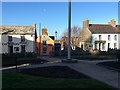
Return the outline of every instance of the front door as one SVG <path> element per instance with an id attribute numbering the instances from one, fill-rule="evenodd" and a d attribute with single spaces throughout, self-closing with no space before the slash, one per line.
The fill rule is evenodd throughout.
<path id="1" fill-rule="evenodd" d="M 8 49 L 10 50 L 8 50 L 10 54 L 13 53 L 13 46 L 9 46 Z"/>
<path id="2" fill-rule="evenodd" d="M 43 55 L 47 55 L 47 47 L 45 46 L 43 46 Z"/>
<path id="3" fill-rule="evenodd" d="M 108 43 L 108 51 L 110 48 L 110 43 Z"/>
<path id="4" fill-rule="evenodd" d="M 47 46 L 46 41 L 43 41 L 43 55 L 47 55 Z"/>
<path id="5" fill-rule="evenodd" d="M 21 53 L 25 53 L 25 45 L 21 45 Z"/>

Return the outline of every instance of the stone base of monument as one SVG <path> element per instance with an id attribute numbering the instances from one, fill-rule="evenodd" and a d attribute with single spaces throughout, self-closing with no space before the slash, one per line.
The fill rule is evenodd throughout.
<path id="1" fill-rule="evenodd" d="M 65 63 L 77 63 L 79 61 L 76 59 L 62 59 L 62 62 Z"/>

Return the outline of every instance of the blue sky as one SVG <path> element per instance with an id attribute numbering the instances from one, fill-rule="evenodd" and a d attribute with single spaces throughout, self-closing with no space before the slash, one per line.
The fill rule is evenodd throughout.
<path id="1" fill-rule="evenodd" d="M 48 30 L 48 34 L 51 35 L 55 35 L 55 31 L 59 32 L 58 33 L 58 38 L 60 38 L 65 30 L 67 29 L 68 25 L 68 3 L 66 2 L 3 2 L 2 5 L 2 25 L 20 25 L 29 26 L 36 22 L 37 26 L 37 30 L 39 30 L 38 28 L 40 23 L 41 23 L 41 27 L 46 27 Z M 78 27 L 82 27 L 82 23 L 87 17 L 90 21 L 90 23 L 107 24 L 107 22 L 111 20 L 111 19 L 115 19 L 117 22 L 118 24 L 118 3 L 116 2 L 72 2 L 72 26 L 77 25 Z"/>

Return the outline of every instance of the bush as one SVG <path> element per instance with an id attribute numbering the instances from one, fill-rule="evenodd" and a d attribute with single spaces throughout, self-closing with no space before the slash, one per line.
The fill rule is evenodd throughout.
<path id="1" fill-rule="evenodd" d="M 71 55 L 74 56 L 85 55 L 89 55 L 91 54 L 87 51 L 84 51 L 84 50 L 80 48 L 76 48 L 75 50 L 71 50 Z M 62 50 L 61 53 L 62 56 L 67 56 L 68 52 L 67 50 Z"/>
<path id="2" fill-rule="evenodd" d="M 119 61 L 120 61 L 120 50 L 118 50 L 116 54 Z"/>
<path id="3" fill-rule="evenodd" d="M 84 50 L 80 48 L 76 48 L 74 51 L 73 49 L 71 53 L 74 57 L 74 55 L 89 55 L 91 54 L 87 51 L 84 51 Z"/>

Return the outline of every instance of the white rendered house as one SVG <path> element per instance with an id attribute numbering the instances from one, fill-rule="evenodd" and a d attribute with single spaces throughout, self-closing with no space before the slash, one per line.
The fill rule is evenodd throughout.
<path id="1" fill-rule="evenodd" d="M 81 32 L 80 35 L 80 43 L 79 43 L 81 48 L 83 48 L 85 50 L 89 50 L 93 49 L 92 50 L 96 49 L 102 51 L 108 51 L 108 49 L 120 49 L 120 34 L 118 33 L 118 29 L 116 24 L 115 21 L 116 20 L 112 20 L 107 24 L 89 24 L 89 20 L 85 20 L 83 23 L 83 27 Z"/>
<path id="2" fill-rule="evenodd" d="M 2 49 L 0 53 L 15 53 L 30 52 L 35 52 L 35 32 L 36 26 L 35 24 L 32 26 L 0 26 L 0 32 L 1 30 L 0 35 L 0 44 L 2 48 Z"/>

